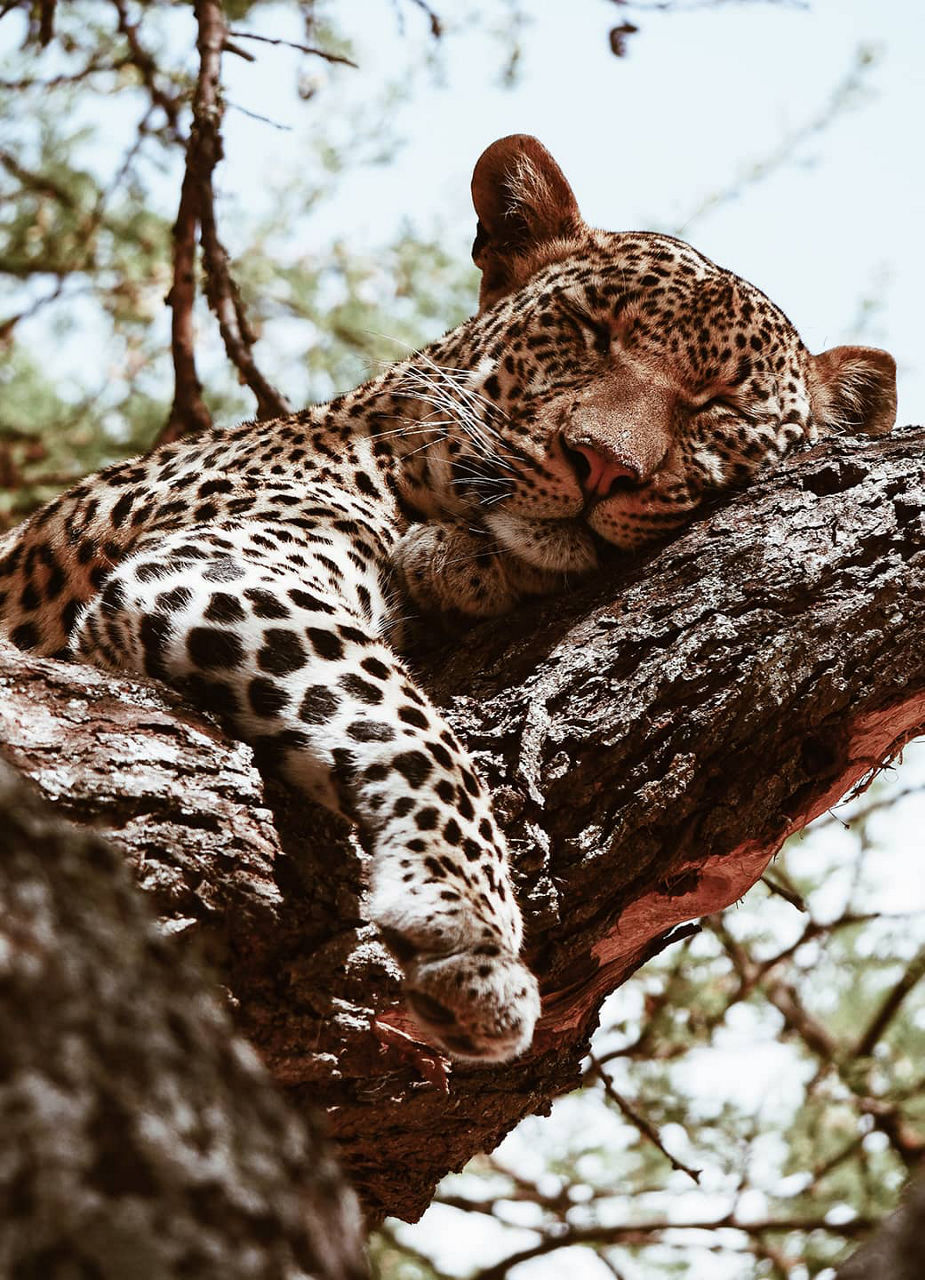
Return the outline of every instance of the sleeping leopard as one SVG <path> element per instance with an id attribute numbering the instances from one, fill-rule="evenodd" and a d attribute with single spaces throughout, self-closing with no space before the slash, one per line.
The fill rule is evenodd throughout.
<path id="1" fill-rule="evenodd" d="M 162 679 L 219 714 L 253 749 L 258 763 L 357 824 L 372 855 L 368 911 L 404 968 L 406 1001 L 427 1039 L 459 1060 L 504 1061 L 527 1049 L 540 1008 L 537 981 L 521 959 L 522 924 L 504 841 L 484 786 L 457 738 L 402 660 L 400 615 L 410 609 L 485 619 L 596 571 L 603 543 L 631 552 L 679 527 L 711 494 L 741 486 L 791 451 L 836 430 L 888 433 L 895 418 L 895 365 L 884 351 L 848 345 L 812 356 L 782 312 L 758 290 L 680 241 L 662 234 L 604 232 L 586 225 L 561 169 L 537 139 L 518 134 L 494 142 L 476 164 L 471 188 L 478 221 L 472 256 L 483 274 L 478 315 L 368 383 L 330 402 L 281 419 L 212 430 L 107 468 L 40 510 L 6 540 L 0 565 L 2 629 L 20 649 Z"/>

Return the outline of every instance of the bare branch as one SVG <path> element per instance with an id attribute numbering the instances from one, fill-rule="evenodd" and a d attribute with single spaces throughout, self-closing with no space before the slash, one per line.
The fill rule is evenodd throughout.
<path id="1" fill-rule="evenodd" d="M 877 1224 L 878 1219 L 859 1216 L 845 1223 L 831 1224 L 824 1214 L 802 1217 L 771 1217 L 749 1220 L 730 1214 L 707 1221 L 666 1219 L 655 1221 L 583 1227 L 567 1227 L 511 1255 L 478 1273 L 477 1280 L 505 1280 L 511 1270 L 522 1263 L 560 1250 L 582 1245 L 596 1247 L 611 1245 L 638 1246 L 649 1243 L 675 1231 L 699 1231 L 736 1230 L 752 1240 L 774 1233 L 825 1231 L 834 1236 L 850 1240 L 866 1234 Z"/>
<path id="2" fill-rule="evenodd" d="M 323 49 L 280 38 L 274 38 L 254 33 L 235 30 L 228 30 L 227 35 L 236 40 L 251 40 L 275 46 L 285 46 L 302 52 L 309 55 L 317 56 L 331 63 L 346 65 L 358 70 L 358 64 L 345 56 L 332 53 Z M 243 51 L 233 50 L 241 56 L 248 56 Z"/>
<path id="3" fill-rule="evenodd" d="M 292 126 L 288 125 L 245 107 L 239 104 L 226 100 L 226 106 L 241 113 L 251 119 L 268 125 L 280 131 L 291 132 Z"/>
<path id="4" fill-rule="evenodd" d="M 172 311 L 171 324 L 171 350 L 174 372 L 174 396 L 169 418 L 156 443 L 166 443 L 187 434 L 194 434 L 211 427 L 211 417 L 202 397 L 202 387 L 196 368 L 193 317 L 195 297 L 195 271 L 196 233 L 199 211 L 199 187 L 188 168 L 183 181 L 177 218 L 173 231 L 173 283 L 166 300 Z"/>
<path id="5" fill-rule="evenodd" d="M 248 323 L 244 304 L 236 283 L 231 276 L 228 255 L 218 235 L 211 173 L 223 155 L 220 131 L 222 112 L 220 85 L 221 56 L 227 32 L 220 0 L 197 0 L 195 8 L 199 29 L 197 45 L 201 63 L 193 105 L 193 121 L 186 169 L 198 186 L 200 232 L 206 278 L 206 297 L 217 319 L 227 354 L 257 399 L 258 417 L 262 419 L 286 415 L 292 412 L 292 406 L 265 378 L 255 364 L 251 350 L 256 338 Z"/>
<path id="6" fill-rule="evenodd" d="M 64 207 L 71 209 L 76 205 L 73 193 L 60 183 L 45 174 L 37 172 L 25 166 L 8 149 L 2 148 L 0 152 L 0 165 L 9 173 L 20 182 L 23 188 L 38 195 L 43 195 L 54 199 Z"/>
<path id="7" fill-rule="evenodd" d="M 54 35 L 54 19 L 56 4 L 56 0 L 40 0 L 40 14 L 39 43 L 44 48 L 50 43 Z"/>
<path id="8" fill-rule="evenodd" d="M 807 906 L 802 896 L 792 886 L 785 882 L 783 877 L 778 872 L 773 878 L 767 874 L 761 877 L 761 881 L 771 893 L 781 897 L 797 910 L 803 913 L 807 913 Z"/>
<path id="9" fill-rule="evenodd" d="M 925 948 L 922 948 L 910 962 L 901 978 L 890 991 L 857 1042 L 854 1053 L 857 1058 L 869 1057 L 895 1015 L 904 999 L 925 975 Z"/>
<path id="10" fill-rule="evenodd" d="M 79 70 L 71 73 L 62 73 L 48 77 L 25 76 L 18 79 L 0 79 L 0 89 L 9 92 L 18 92 L 36 88 L 53 89 L 68 85 L 78 84 L 101 72 L 117 72 L 127 65 L 133 65 L 133 59 L 127 55 L 110 61 L 102 60 L 102 52 L 96 51 L 87 64 Z"/>
<path id="11" fill-rule="evenodd" d="M 410 2 L 423 11 L 429 20 L 431 34 L 435 39 L 439 39 L 443 33 L 442 23 L 441 20 L 434 10 L 426 3 L 426 0 L 410 0 Z"/>
<path id="12" fill-rule="evenodd" d="M 193 118 L 178 216 L 174 234 L 174 283 L 167 300 L 173 309 L 172 350 L 175 374 L 175 399 L 168 422 L 159 443 L 208 427 L 211 421 L 201 394 L 201 385 L 196 373 L 193 334 L 193 306 L 195 298 L 195 233 L 199 226 L 206 280 L 206 298 L 218 321 L 226 353 L 257 400 L 259 418 L 281 417 L 293 411 L 287 400 L 269 383 L 256 366 L 251 350 L 256 337 L 249 326 L 241 294 L 231 275 L 228 254 L 218 236 L 211 174 L 223 155 L 220 129 L 222 113 L 220 72 L 222 53 L 226 43 L 227 30 L 220 0 L 196 0 L 195 9 L 198 26 L 199 71 L 193 103 Z"/>
<path id="13" fill-rule="evenodd" d="M 139 34 L 139 24 L 130 21 L 125 0 L 112 0 L 118 15 L 117 29 L 125 38 L 128 45 L 131 61 L 138 71 L 153 103 L 162 110 L 166 118 L 172 138 L 176 141 L 184 141 L 180 122 L 181 100 L 179 96 L 172 96 L 161 87 L 159 69 L 155 58 L 142 44 Z"/>
<path id="14" fill-rule="evenodd" d="M 603 1085 L 605 1094 L 638 1131 L 652 1143 L 668 1160 L 673 1170 L 683 1172 L 689 1176 L 695 1184 L 699 1184 L 702 1171 L 687 1165 L 667 1150 L 654 1126 L 643 1116 L 620 1094 L 596 1057 L 589 1054 L 593 1072 Z"/>

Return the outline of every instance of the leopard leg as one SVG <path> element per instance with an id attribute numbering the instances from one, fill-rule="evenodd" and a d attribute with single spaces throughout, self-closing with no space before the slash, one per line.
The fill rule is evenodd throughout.
<path id="1" fill-rule="evenodd" d="M 370 912 L 405 967 L 407 1001 L 428 1036 L 457 1058 L 504 1060 L 528 1047 L 539 1008 L 536 981 L 519 959 L 523 925 L 512 887 L 505 843 L 493 817 L 487 793 L 452 731 L 366 617 L 332 589 L 324 574 L 289 568 L 270 553 L 256 554 L 244 531 L 204 529 L 160 538 L 154 549 L 145 545 L 121 563 L 79 621 L 74 647 L 82 658 L 163 678 L 220 711 L 260 760 L 317 799 L 359 821 L 372 852 Z"/>

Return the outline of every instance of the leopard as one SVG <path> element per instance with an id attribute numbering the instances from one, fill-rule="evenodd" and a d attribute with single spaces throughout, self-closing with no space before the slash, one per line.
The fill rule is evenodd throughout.
<path id="1" fill-rule="evenodd" d="M 403 998 L 427 1045 L 466 1064 L 509 1062 L 529 1048 L 541 1009 L 538 981 L 524 959 L 524 929 L 509 852 L 485 784 L 457 735 L 417 679 L 407 641 L 407 617 L 488 620 L 530 600 L 604 577 L 610 555 L 635 554 L 682 528 L 703 505 L 772 471 L 785 456 L 835 432 L 885 434 L 896 419 L 896 366 L 887 351 L 852 345 L 811 355 L 784 313 L 757 288 L 678 239 L 655 232 L 606 232 L 586 224 L 560 166 L 536 138 L 518 133 L 499 139 L 480 156 L 471 181 L 477 228 L 471 256 L 482 274 L 478 310 L 469 320 L 345 394 L 287 416 L 202 431 L 108 466 L 40 509 L 7 537 L 0 553 L 1 631 L 23 651 L 168 683 L 248 742 L 259 767 L 352 822 L 371 856 L 365 912 L 404 971 Z"/>

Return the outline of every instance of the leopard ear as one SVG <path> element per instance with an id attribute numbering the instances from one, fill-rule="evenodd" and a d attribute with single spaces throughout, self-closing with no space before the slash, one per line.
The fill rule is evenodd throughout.
<path id="1" fill-rule="evenodd" d="M 811 358 L 811 393 L 813 412 L 820 427 L 831 432 L 863 433 L 876 436 L 888 434 L 895 422 L 897 402 L 895 361 L 889 353 L 880 349 L 855 346 L 839 346 Z"/>
<path id="2" fill-rule="evenodd" d="M 472 199 L 479 221 L 471 255 L 483 274 L 479 305 L 483 309 L 520 286 L 542 266 L 568 255 L 584 224 L 572 191 L 556 161 L 537 139 L 528 135 L 513 135 L 500 139 L 487 148 L 475 166 L 472 182 Z"/>

